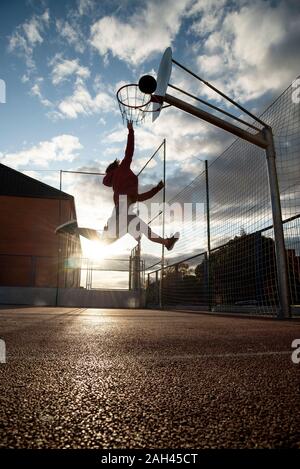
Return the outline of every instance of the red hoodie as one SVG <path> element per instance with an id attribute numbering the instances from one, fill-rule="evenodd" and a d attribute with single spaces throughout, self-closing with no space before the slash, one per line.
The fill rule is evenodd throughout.
<path id="1" fill-rule="evenodd" d="M 129 205 L 138 201 L 143 201 L 152 197 L 160 190 L 156 187 L 143 194 L 138 194 L 138 178 L 130 168 L 134 151 L 134 129 L 129 129 L 126 149 L 124 158 L 117 169 L 111 171 L 106 174 L 103 180 L 103 185 L 113 188 L 114 196 L 114 202 L 115 206 L 119 206 L 119 195 L 127 195 Z"/>
<path id="2" fill-rule="evenodd" d="M 127 145 L 125 152 L 125 156 L 118 168 L 107 173 L 103 180 L 103 183 L 105 186 L 112 187 L 114 192 L 114 202 L 116 206 L 119 204 L 119 195 L 127 195 L 133 203 L 137 200 L 138 190 L 138 177 L 134 174 L 130 168 L 134 151 L 134 130 L 130 129 L 128 133 Z"/>

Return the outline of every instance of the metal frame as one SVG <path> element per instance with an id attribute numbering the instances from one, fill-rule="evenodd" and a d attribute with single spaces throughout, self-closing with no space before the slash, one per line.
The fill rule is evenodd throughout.
<path id="1" fill-rule="evenodd" d="M 278 314 L 278 318 L 286 318 L 290 317 L 290 308 L 287 259 L 285 247 L 281 207 L 276 164 L 276 154 L 273 135 L 271 127 L 213 86 L 173 59 L 172 62 L 208 86 L 248 115 L 264 127 L 261 130 L 254 134 L 233 124 L 177 98 L 169 94 L 162 96 L 152 95 L 152 102 L 166 103 L 205 121 L 265 150 L 266 154 L 267 167 L 269 180 L 269 188 L 273 221 L 277 272 L 280 303 L 281 308 Z M 255 127 L 249 124 L 249 127 Z"/>

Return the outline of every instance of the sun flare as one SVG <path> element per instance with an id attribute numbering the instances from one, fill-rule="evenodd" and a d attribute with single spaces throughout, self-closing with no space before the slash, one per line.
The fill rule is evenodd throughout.
<path id="1" fill-rule="evenodd" d="M 105 243 L 101 243 L 101 241 L 91 241 L 81 237 L 81 244 L 83 257 L 91 260 L 100 261 L 108 258 L 127 253 L 129 254 L 130 250 L 136 245 L 136 241 L 134 241 L 131 237 L 126 235 L 122 238 L 111 244 L 107 245 Z"/>
<path id="2" fill-rule="evenodd" d="M 81 239 L 81 245 L 82 249 L 83 257 L 92 260 L 101 260 L 107 257 L 108 251 L 108 246 L 105 246 L 105 244 L 97 241 L 90 241 L 86 239 L 82 238 Z"/>

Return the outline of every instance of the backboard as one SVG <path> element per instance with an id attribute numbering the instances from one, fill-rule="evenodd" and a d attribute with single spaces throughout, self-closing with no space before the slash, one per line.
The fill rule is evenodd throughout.
<path id="1" fill-rule="evenodd" d="M 166 92 L 169 82 L 172 69 L 172 50 L 169 46 L 165 51 L 162 57 L 159 67 L 157 75 L 157 87 L 154 95 L 161 96 L 165 96 Z M 154 122 L 159 116 L 162 104 L 158 103 L 153 103 L 153 107 L 152 122 Z"/>

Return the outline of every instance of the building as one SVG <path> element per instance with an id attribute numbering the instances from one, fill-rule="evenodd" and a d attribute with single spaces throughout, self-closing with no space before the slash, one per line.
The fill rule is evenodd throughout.
<path id="1" fill-rule="evenodd" d="M 60 223 L 76 218 L 75 202 L 72 196 L 23 174 L 0 163 L 0 287 L 31 287 L 38 288 L 69 287 L 76 288 L 80 287 L 80 269 L 76 267 L 65 269 L 65 261 L 72 256 L 81 257 L 80 236 L 55 236 L 55 229 Z"/>

